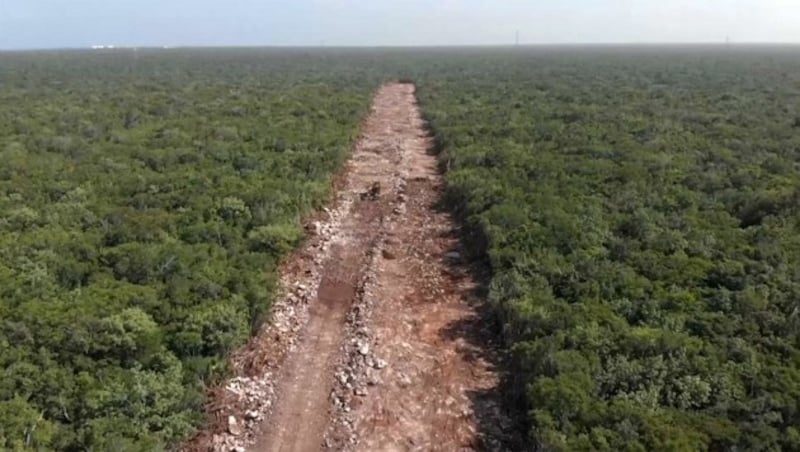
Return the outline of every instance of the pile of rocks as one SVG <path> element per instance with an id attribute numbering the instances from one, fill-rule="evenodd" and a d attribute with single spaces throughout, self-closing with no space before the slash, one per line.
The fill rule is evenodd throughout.
<path id="1" fill-rule="evenodd" d="M 374 280 L 373 267 L 370 263 L 370 269 L 361 285 L 361 289 L 348 316 L 348 338 L 343 347 L 343 352 L 335 375 L 337 384 L 331 394 L 333 413 L 332 423 L 325 437 L 324 445 L 329 449 L 344 450 L 355 445 L 357 440 L 355 433 L 351 411 L 354 398 L 367 396 L 370 386 L 381 384 L 380 370 L 386 368 L 388 364 L 374 354 L 374 338 L 368 326 L 368 322 L 372 311 L 372 299 L 370 288 Z M 373 260 L 382 255 L 378 252 L 373 252 Z"/>
<path id="2" fill-rule="evenodd" d="M 224 390 L 237 402 L 233 405 L 246 408 L 239 416 L 231 414 L 227 415 L 225 431 L 214 434 L 212 438 L 213 450 L 221 452 L 235 452 L 244 451 L 246 445 L 254 441 L 258 425 L 268 414 L 272 406 L 275 394 L 271 373 L 267 373 L 257 378 L 239 377 L 229 380 Z"/>
<path id="3" fill-rule="evenodd" d="M 392 230 L 391 223 L 406 213 L 406 183 L 404 174 L 396 174 L 393 189 L 396 196 L 391 215 L 384 224 L 386 228 L 371 251 L 371 258 L 359 288 L 358 294 L 348 315 L 347 321 L 348 335 L 342 351 L 342 356 L 335 375 L 337 384 L 331 394 L 333 413 L 331 425 L 325 436 L 324 447 L 334 450 L 348 450 L 357 444 L 354 420 L 351 414 L 355 399 L 368 396 L 371 387 L 383 384 L 382 371 L 390 364 L 375 354 L 376 338 L 369 326 L 375 300 L 375 288 L 378 283 L 377 273 L 382 259 L 391 260 L 398 258 L 387 246 L 392 242 L 387 236 L 387 231 Z"/>

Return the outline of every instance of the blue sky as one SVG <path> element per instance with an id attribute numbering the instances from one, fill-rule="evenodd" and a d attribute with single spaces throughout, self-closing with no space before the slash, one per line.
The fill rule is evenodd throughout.
<path id="1" fill-rule="evenodd" d="M 404 0 L 292 0 L 0 0 L 0 49 L 79 47 L 103 44 L 135 46 L 188 45 L 454 45 L 512 43 L 517 29 L 522 43 L 582 43 L 723 42 L 728 36 L 734 42 L 800 42 L 800 0 Z"/>

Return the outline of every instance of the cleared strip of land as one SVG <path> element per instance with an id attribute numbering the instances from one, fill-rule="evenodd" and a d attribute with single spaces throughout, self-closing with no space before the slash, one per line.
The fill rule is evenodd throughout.
<path id="1" fill-rule="evenodd" d="M 276 303 L 276 319 L 245 349 L 233 357 L 240 376 L 221 388 L 209 414 L 215 422 L 195 442 L 194 449 L 276 451 L 347 450 L 458 450 L 502 448 L 502 432 L 507 424 L 500 410 L 496 388 L 499 382 L 490 336 L 478 312 L 480 305 L 473 297 L 476 286 L 458 251 L 456 228 L 449 216 L 436 208 L 443 185 L 411 84 L 391 83 L 380 89 L 338 185 L 335 203 L 319 218 L 308 223 L 312 238 L 285 266 L 282 272 L 283 298 Z"/>

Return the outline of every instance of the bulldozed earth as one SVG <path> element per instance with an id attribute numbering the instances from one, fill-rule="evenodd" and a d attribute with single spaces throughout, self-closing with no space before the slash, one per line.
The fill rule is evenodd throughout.
<path id="1" fill-rule="evenodd" d="M 211 392 L 207 409 L 208 426 L 182 448 L 187 451 L 259 451 L 294 452 L 320 450 L 376 451 L 516 450 L 512 425 L 500 402 L 501 368 L 491 323 L 485 318 L 474 271 L 460 250 L 458 225 L 438 206 L 444 187 L 431 140 L 417 105 L 413 83 L 388 83 L 378 91 L 350 158 L 336 184 L 336 196 L 330 206 L 307 221 L 308 239 L 281 267 L 279 296 L 274 304 L 272 319 L 248 345 L 230 357 L 234 376 Z"/>

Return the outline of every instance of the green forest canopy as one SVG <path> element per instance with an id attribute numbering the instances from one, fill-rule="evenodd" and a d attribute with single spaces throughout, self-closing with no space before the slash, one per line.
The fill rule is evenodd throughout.
<path id="1" fill-rule="evenodd" d="M 204 385 L 225 374 L 224 357 L 268 317 L 276 262 L 302 239 L 298 217 L 326 201 L 332 174 L 346 156 L 372 94 L 384 79 L 415 79 L 425 115 L 431 120 L 448 182 L 447 203 L 466 227 L 474 255 L 484 258 L 493 272 L 489 293 L 511 356 L 509 403 L 525 409 L 531 447 L 543 450 L 800 450 L 800 51 L 793 49 L 655 48 L 594 48 L 374 50 L 140 50 L 0 54 L 0 310 L 0 449 L 156 450 L 181 440 L 201 421 Z"/>
<path id="2" fill-rule="evenodd" d="M 344 64 L 296 54 L 268 52 L 141 52 L 23 54 L 3 55 L 0 65 L 0 213 L 0 363 L 5 372 L 0 380 L 0 449 L 40 448 L 66 450 L 154 450 L 185 437 L 201 419 L 204 383 L 223 373 L 226 353 L 246 340 L 268 312 L 276 262 L 302 238 L 298 217 L 326 201 L 332 173 L 346 156 L 377 81 L 352 77 Z"/>
<path id="3" fill-rule="evenodd" d="M 511 401 L 522 402 L 528 414 L 531 446 L 539 450 L 800 450 L 800 49 L 761 49 L 749 54 L 718 49 L 610 49 L 495 54 L 481 59 L 462 57 L 447 62 L 463 69 L 456 75 L 443 71 L 420 79 L 421 101 L 436 133 L 449 184 L 448 202 L 471 232 L 475 252 L 488 258 L 493 274 L 489 296 L 498 313 L 512 356 Z"/>

